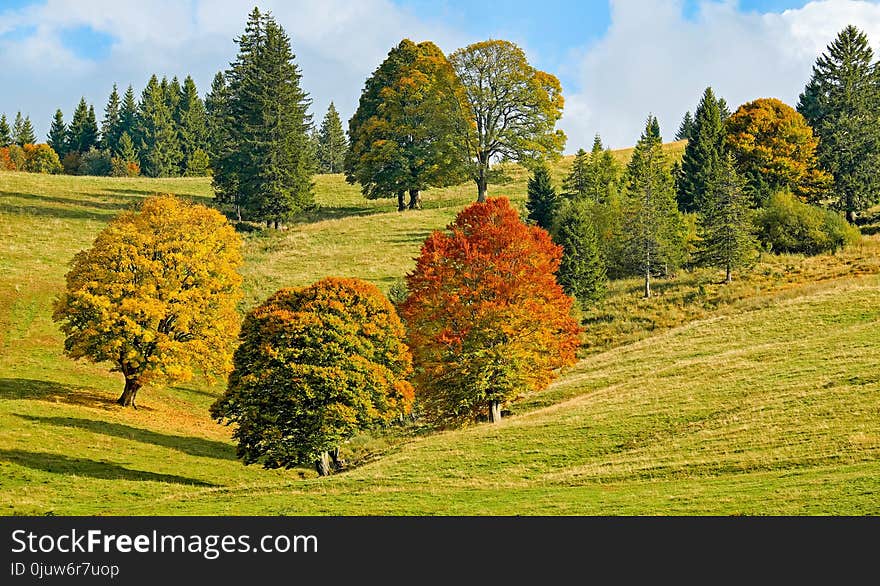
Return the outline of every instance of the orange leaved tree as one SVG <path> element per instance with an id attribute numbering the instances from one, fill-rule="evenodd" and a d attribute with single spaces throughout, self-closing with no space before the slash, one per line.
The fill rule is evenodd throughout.
<path id="1" fill-rule="evenodd" d="M 556 369 L 574 363 L 581 329 L 571 314 L 573 300 L 565 295 L 555 276 L 563 253 L 544 229 L 524 224 L 506 198 L 491 198 L 463 209 L 445 232 L 435 231 L 423 244 L 415 270 L 406 276 L 408 296 L 399 308 L 407 326 L 407 339 L 413 353 L 417 399 L 429 418 L 440 424 L 459 424 L 487 413 L 490 421 L 500 421 L 502 404 L 526 392 L 543 389 L 556 377 Z"/>
<path id="2" fill-rule="evenodd" d="M 322 477 L 330 472 L 330 457 L 339 468 L 338 451 L 341 444 L 362 428 L 386 424 L 411 410 L 414 390 L 406 378 L 412 371 L 411 355 L 404 342 L 404 329 L 395 309 L 376 286 L 361 280 L 330 277 L 306 287 L 280 290 L 248 314 L 244 321 L 226 393 L 211 408 L 213 417 L 237 425 L 233 436 L 238 442 L 238 455 L 248 464 L 260 461 L 267 468 L 289 467 L 313 462 Z"/>
<path id="3" fill-rule="evenodd" d="M 145 199 L 139 211 L 123 212 L 98 235 L 92 247 L 77 254 L 66 277 L 66 289 L 55 302 L 54 318 L 65 335 L 65 352 L 70 358 L 112 363 L 111 370 L 121 372 L 125 378 L 125 389 L 117 402 L 122 405 L 135 407 L 138 390 L 149 381 L 188 380 L 196 368 L 205 373 L 228 373 L 231 369 L 232 351 L 240 321 L 236 308 L 242 279 L 237 270 L 242 262 L 240 250 L 241 240 L 224 216 L 215 210 L 167 195 Z"/>

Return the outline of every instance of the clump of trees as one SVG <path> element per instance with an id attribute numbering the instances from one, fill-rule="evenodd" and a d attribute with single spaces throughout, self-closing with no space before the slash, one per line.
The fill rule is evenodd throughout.
<path id="1" fill-rule="evenodd" d="M 485 415 L 494 423 L 501 419 L 502 406 L 525 392 L 540 390 L 556 377 L 558 368 L 574 363 L 581 328 L 571 314 L 573 300 L 564 293 L 555 277 L 563 252 L 544 229 L 524 224 L 506 198 L 496 198 L 464 208 L 445 232 L 436 231 L 424 242 L 413 271 L 406 276 L 408 295 L 399 308 L 407 326 L 407 341 L 413 353 L 417 399 L 427 418 L 441 425 L 460 424 Z"/>
<path id="2" fill-rule="evenodd" d="M 231 370 L 232 343 L 238 331 L 239 321 L 236 305 L 241 296 L 238 269 L 242 263 L 240 238 L 223 215 L 205 206 L 190 204 L 173 196 L 157 196 L 144 201 L 139 210 L 122 213 L 98 235 L 92 247 L 76 254 L 71 270 L 67 273 L 65 291 L 55 300 L 53 317 L 65 335 L 64 352 L 71 358 L 111 364 L 111 371 L 122 373 L 125 380 L 124 389 L 118 400 L 119 405 L 135 407 L 139 390 L 148 383 L 190 379 L 195 371 L 225 374 Z"/>
<path id="3" fill-rule="evenodd" d="M 414 397 L 412 385 L 406 380 L 411 372 L 411 355 L 404 341 L 404 328 L 394 308 L 375 286 L 357 279 L 326 278 L 306 287 L 280 290 L 245 317 L 226 393 L 210 408 L 213 417 L 236 425 L 234 436 L 238 443 L 238 455 L 246 464 L 260 462 L 267 468 L 289 467 L 312 462 L 321 476 L 341 467 L 338 448 L 359 430 L 386 425 L 410 411 Z"/>

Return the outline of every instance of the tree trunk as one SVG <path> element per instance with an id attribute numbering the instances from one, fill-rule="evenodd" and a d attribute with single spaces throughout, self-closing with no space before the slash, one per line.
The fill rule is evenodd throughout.
<path id="1" fill-rule="evenodd" d="M 406 205 L 405 198 L 406 192 L 401 190 L 397 192 L 398 204 L 398 211 L 405 211 L 407 207 Z"/>
<path id="2" fill-rule="evenodd" d="M 724 281 L 728 284 L 732 283 L 732 275 L 730 263 L 728 263 L 726 267 L 726 281 Z"/>
<path id="3" fill-rule="evenodd" d="M 501 409 L 501 405 L 500 401 L 489 401 L 489 423 L 496 423 L 500 422 L 502 418 Z"/>
<path id="4" fill-rule="evenodd" d="M 338 447 L 330 450 L 329 454 L 332 461 L 332 465 L 334 470 L 339 471 L 345 468 L 345 460 L 339 457 L 339 449 Z"/>
<path id="5" fill-rule="evenodd" d="M 853 224 L 854 224 L 854 213 L 852 209 L 847 209 L 845 213 L 845 216 L 848 223 Z"/>
<path id="6" fill-rule="evenodd" d="M 315 462 L 316 470 L 319 476 L 326 476 L 331 473 L 330 462 L 330 457 L 328 451 L 323 451 Z"/>
<path id="7" fill-rule="evenodd" d="M 240 222 L 242 221 L 241 210 L 241 206 L 237 204 L 236 205 L 235 207 L 237 216 L 237 221 Z"/>
<path id="8" fill-rule="evenodd" d="M 409 200 L 408 209 L 412 210 L 417 209 L 421 209 L 421 197 L 420 190 L 416 189 L 409 189 Z"/>
<path id="9" fill-rule="evenodd" d="M 480 168 L 479 176 L 476 180 L 478 191 L 478 195 L 477 202 L 482 203 L 486 201 L 487 197 L 487 180 L 484 169 Z"/>
<path id="10" fill-rule="evenodd" d="M 650 277 L 650 270 L 647 270 L 645 273 L 644 298 L 651 298 Z"/>
<path id="11" fill-rule="evenodd" d="M 136 378 L 126 378 L 125 385 L 123 392 L 117 401 L 118 404 L 124 407 L 130 406 L 136 409 L 135 399 L 138 391 L 141 385 Z"/>
<path id="12" fill-rule="evenodd" d="M 274 223 L 274 229 L 277 230 L 279 229 L 279 222 L 276 218 L 273 223 Z"/>

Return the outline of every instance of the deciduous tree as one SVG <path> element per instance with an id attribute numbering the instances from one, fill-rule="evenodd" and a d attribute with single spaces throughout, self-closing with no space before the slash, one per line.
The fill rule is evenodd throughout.
<path id="1" fill-rule="evenodd" d="M 330 473 L 329 457 L 336 462 L 339 448 L 358 431 L 372 426 L 385 425 L 410 411 L 413 399 L 413 388 L 406 380 L 411 371 L 411 355 L 403 340 L 404 329 L 393 306 L 374 285 L 360 280 L 329 277 L 307 287 L 280 290 L 245 317 L 226 392 L 211 408 L 212 416 L 236 426 L 233 436 L 238 442 L 238 455 L 248 464 L 260 461 L 267 468 L 289 467 L 313 462 L 321 476 Z"/>
<path id="2" fill-rule="evenodd" d="M 418 403 L 430 419 L 441 424 L 460 424 L 487 413 L 491 421 L 500 420 L 502 404 L 531 391 L 543 389 L 556 377 L 558 368 L 574 363 L 581 328 L 571 314 L 573 300 L 565 294 L 555 278 L 563 252 L 544 229 L 524 224 L 506 198 L 492 198 L 465 208 L 445 232 L 435 231 L 423 244 L 414 270 L 406 276 L 408 295 L 399 308 L 407 327 L 407 337 L 414 359 Z"/>
<path id="3" fill-rule="evenodd" d="M 139 211 L 123 212 L 98 235 L 92 247 L 75 255 L 72 268 L 66 277 L 66 289 L 55 302 L 53 318 L 58 321 L 65 336 L 65 354 L 74 359 L 83 358 L 97 363 L 110 362 L 112 371 L 121 372 L 125 379 L 124 391 L 117 402 L 124 406 L 135 406 L 138 392 L 146 383 L 189 379 L 196 368 L 203 372 L 224 374 L 230 371 L 233 343 L 238 332 L 239 318 L 236 309 L 242 279 L 237 270 L 242 263 L 239 235 L 219 212 L 200 205 L 192 205 L 172 196 L 155 196 L 144 201 Z"/>

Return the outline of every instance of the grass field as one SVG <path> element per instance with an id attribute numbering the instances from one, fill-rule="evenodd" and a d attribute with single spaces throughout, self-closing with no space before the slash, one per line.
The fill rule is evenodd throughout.
<path id="1" fill-rule="evenodd" d="M 73 362 L 62 355 L 62 340 L 50 317 L 51 298 L 61 290 L 68 262 L 119 211 L 156 192 L 170 192 L 207 202 L 211 189 L 206 179 L 113 179 L 0 173 L 0 511 L 9 514 L 880 514 L 880 239 L 876 234 L 843 253 L 812 258 L 766 256 L 753 272 L 730 287 L 717 284 L 721 276 L 701 269 L 658 284 L 655 300 L 640 300 L 637 280 L 613 282 L 608 301 L 584 315 L 589 328 L 585 358 L 544 392 L 515 404 L 512 416 L 497 426 L 477 425 L 456 432 L 357 437 L 348 448 L 349 459 L 364 464 L 331 478 L 317 479 L 311 469 L 272 471 L 242 466 L 236 459 L 228 428 L 213 423 L 206 410 L 222 387 L 197 381 L 177 387 L 144 389 L 138 412 L 113 405 L 122 381 L 98 365 Z M 426 192 L 424 210 L 397 214 L 393 201 L 366 201 L 338 176 L 319 176 L 317 192 L 321 209 L 287 231 L 246 234 L 245 310 L 279 287 L 307 283 L 329 274 L 363 277 L 386 290 L 411 267 L 421 241 L 431 230 L 443 227 L 475 196 L 472 185 Z M 514 169 L 509 183 L 490 187 L 490 195 L 504 194 L 521 203 L 525 193 L 525 174 Z M 569 161 L 553 169 L 558 181 Z"/>

